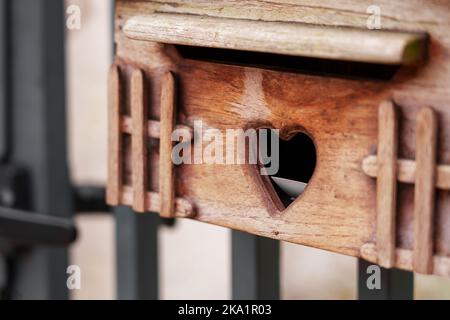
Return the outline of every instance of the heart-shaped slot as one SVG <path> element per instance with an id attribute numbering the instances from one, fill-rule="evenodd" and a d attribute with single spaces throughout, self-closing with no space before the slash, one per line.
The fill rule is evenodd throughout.
<path id="1" fill-rule="evenodd" d="M 316 149 L 313 141 L 309 135 L 303 132 L 297 132 L 289 134 L 287 138 L 280 137 L 277 131 L 273 130 L 269 130 L 265 137 L 268 148 L 271 152 L 278 152 L 278 156 L 270 154 L 271 161 L 279 161 L 277 166 L 272 163 L 262 166 L 265 168 L 273 168 L 267 171 L 268 175 L 263 180 L 268 188 L 272 188 L 274 192 L 269 192 L 273 196 L 277 196 L 285 209 L 300 196 L 304 191 L 313 175 L 316 165 Z M 278 143 L 279 147 L 271 147 L 274 142 Z M 273 170 L 274 166 L 279 170 Z"/>

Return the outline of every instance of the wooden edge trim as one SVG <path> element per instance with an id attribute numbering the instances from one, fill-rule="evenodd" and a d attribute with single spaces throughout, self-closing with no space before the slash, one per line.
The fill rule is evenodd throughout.
<path id="1" fill-rule="evenodd" d="M 360 28 L 342 28 L 310 24 L 290 22 L 259 21 L 255 20 L 209 17 L 200 15 L 165 13 L 154 13 L 132 17 L 126 22 L 123 30 L 125 35 L 131 39 L 164 43 L 205 47 L 240 50 L 309 57 L 386 64 L 410 64 L 426 58 L 428 38 L 426 33 L 385 30 L 372 30 Z"/>
<path id="2" fill-rule="evenodd" d="M 116 206 L 120 204 L 121 196 L 122 172 L 122 144 L 120 116 L 121 92 L 120 72 L 118 66 L 112 65 L 109 71 L 108 80 L 108 170 L 107 193 L 107 203 L 112 206 Z"/>

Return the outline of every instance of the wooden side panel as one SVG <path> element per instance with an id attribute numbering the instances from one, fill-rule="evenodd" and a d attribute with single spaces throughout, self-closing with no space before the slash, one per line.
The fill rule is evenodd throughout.
<path id="1" fill-rule="evenodd" d="M 110 206 L 118 206 L 121 202 L 122 169 L 123 166 L 122 151 L 122 137 L 120 124 L 121 114 L 120 106 L 121 102 L 121 94 L 122 90 L 120 80 L 119 68 L 114 64 L 110 69 L 109 73 L 108 88 L 108 151 L 108 172 L 107 195 L 107 201 Z"/>

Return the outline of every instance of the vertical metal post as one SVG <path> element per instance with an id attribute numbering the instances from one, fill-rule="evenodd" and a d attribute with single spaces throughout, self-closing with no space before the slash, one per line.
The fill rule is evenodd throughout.
<path id="1" fill-rule="evenodd" d="M 280 299 L 280 243 L 277 241 L 235 231 L 232 231 L 232 298 L 238 300 L 276 300 Z"/>
<path id="2" fill-rule="evenodd" d="M 8 27 L 9 5 L 9 0 L 0 0 L 0 163 L 2 163 L 8 155 L 9 135 L 10 134 L 8 116 L 9 92 L 9 85 L 8 87 L 9 75 L 8 60 L 9 54 Z M 7 257 L 0 254 L 0 299 L 4 299 L 6 294 L 8 283 L 7 279 L 8 275 L 7 261 Z"/>
<path id="3" fill-rule="evenodd" d="M 160 219 L 156 214 L 138 214 L 126 207 L 120 207 L 114 209 L 116 224 L 116 245 L 117 267 L 117 298 L 121 300 L 157 300 L 159 288 L 158 283 L 158 227 Z M 112 1 L 112 30 L 114 40 L 114 23 L 115 1 Z M 113 39 L 112 43 L 113 51 L 115 51 L 115 42 Z"/>
<path id="4" fill-rule="evenodd" d="M 8 18 L 9 8 L 9 0 L 0 0 L 0 162 L 7 157 L 9 141 L 9 128 L 8 113 L 7 109 L 9 101 L 9 87 L 8 83 L 9 75 L 8 59 L 9 55 L 8 26 L 9 22 Z"/>
<path id="5" fill-rule="evenodd" d="M 379 289 L 368 289 L 367 281 L 371 274 L 367 274 L 367 269 L 373 264 L 360 259 L 358 262 L 358 300 L 412 300 L 414 295 L 414 273 L 395 269 L 387 269 L 381 268 L 380 278 L 381 288 Z"/>
<path id="6" fill-rule="evenodd" d="M 158 259 L 157 241 L 158 217 L 156 214 L 137 214 L 127 207 L 120 207 L 115 209 L 116 224 L 117 254 L 117 297 L 121 300 L 154 300 L 158 299 Z"/>
<path id="7" fill-rule="evenodd" d="M 9 14 L 10 18 L 9 34 L 11 46 L 11 53 L 9 58 L 11 98 L 12 142 L 11 161 L 21 165 L 30 175 L 30 193 L 32 197 L 29 210 L 65 217 L 72 216 L 72 197 L 67 164 L 66 151 L 65 75 L 64 26 L 64 2 L 59 0 L 15 0 L 9 2 L 10 8 Z M 66 287 L 68 259 L 67 249 L 44 246 L 37 246 L 18 256 L 15 262 L 15 277 L 11 299 L 68 299 L 68 291 Z"/>

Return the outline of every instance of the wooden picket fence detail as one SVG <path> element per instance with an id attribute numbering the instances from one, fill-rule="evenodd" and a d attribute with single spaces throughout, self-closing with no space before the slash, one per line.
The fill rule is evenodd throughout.
<path id="1" fill-rule="evenodd" d="M 186 126 L 176 125 L 175 121 L 176 117 L 175 101 L 176 89 L 173 75 L 169 72 L 164 75 L 161 96 L 161 121 L 149 120 L 148 116 L 149 101 L 146 89 L 146 75 L 142 70 L 138 69 L 133 70 L 130 83 L 130 94 L 131 116 L 124 115 L 122 108 L 124 96 L 121 74 L 119 66 L 113 64 L 109 73 L 109 106 L 108 114 L 109 128 L 108 149 L 109 157 L 108 168 L 107 201 L 110 206 L 126 205 L 133 207 L 134 211 L 141 213 L 150 212 L 158 212 L 164 217 L 183 218 L 192 217 L 195 213 L 193 206 L 188 200 L 175 197 L 175 171 L 171 156 L 172 141 L 171 137 L 173 129 L 182 129 L 192 133 L 192 129 Z M 160 139 L 160 191 L 154 192 L 149 190 L 149 155 L 148 138 Z M 131 135 L 132 181 L 131 185 L 125 185 L 124 180 L 124 134 Z"/>
<path id="2" fill-rule="evenodd" d="M 433 109 L 429 107 L 424 107 L 419 111 L 416 121 L 416 160 L 397 159 L 399 121 L 396 107 L 392 101 L 385 101 L 379 107 L 379 121 L 378 154 L 369 156 L 364 159 L 362 167 L 366 175 L 377 179 L 377 235 L 376 244 L 368 243 L 361 250 L 362 257 L 386 268 L 401 267 L 425 274 L 438 273 L 441 268 L 436 264 L 436 260 L 441 265 L 450 265 L 450 259 L 445 257 L 434 257 L 434 238 L 433 229 L 435 205 L 435 189 L 450 190 L 450 165 L 437 165 L 436 155 L 438 136 L 438 126 L 437 117 Z M 398 182 L 406 183 L 415 185 L 414 205 L 414 247 L 412 251 L 396 248 L 396 236 L 397 186 Z"/>

